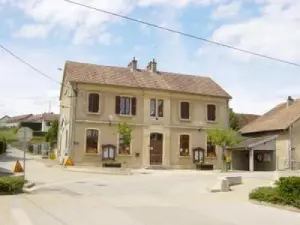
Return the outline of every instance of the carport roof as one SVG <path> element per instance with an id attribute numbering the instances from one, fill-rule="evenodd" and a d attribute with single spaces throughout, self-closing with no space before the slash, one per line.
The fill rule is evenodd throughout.
<path id="1" fill-rule="evenodd" d="M 252 148 L 261 144 L 274 140 L 279 136 L 277 135 L 273 135 L 271 136 L 266 136 L 254 137 L 246 138 L 246 137 L 238 144 L 234 146 L 229 148 L 230 149 L 247 149 Z"/>

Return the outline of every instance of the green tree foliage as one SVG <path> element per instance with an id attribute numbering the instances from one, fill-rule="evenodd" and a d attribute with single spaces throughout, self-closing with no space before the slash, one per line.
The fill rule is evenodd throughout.
<path id="1" fill-rule="evenodd" d="M 239 121 L 237 116 L 232 109 L 230 109 L 229 120 L 229 124 L 231 129 L 236 131 L 240 129 L 239 125 Z"/>
<path id="2" fill-rule="evenodd" d="M 56 121 L 53 121 L 52 125 L 49 129 L 45 136 L 45 141 L 48 142 L 52 142 L 50 143 L 57 141 L 58 131 L 58 120 L 54 120 Z"/>
<path id="3" fill-rule="evenodd" d="M 225 160 L 226 162 L 225 153 L 227 147 L 231 147 L 237 144 L 241 141 L 241 139 L 238 133 L 232 129 L 212 129 L 207 132 L 209 140 L 210 140 L 213 145 L 216 145 L 222 148 L 222 151 L 223 165 L 225 169 L 226 167 Z"/>
<path id="4" fill-rule="evenodd" d="M 122 134 L 124 145 L 127 147 L 129 147 L 132 139 L 132 128 L 125 122 L 119 122 L 118 125 L 118 131 L 121 136 Z"/>

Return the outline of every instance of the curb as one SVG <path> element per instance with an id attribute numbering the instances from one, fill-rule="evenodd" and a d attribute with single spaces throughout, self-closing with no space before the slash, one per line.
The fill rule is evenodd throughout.
<path id="1" fill-rule="evenodd" d="M 275 208 L 280 209 L 286 210 L 294 212 L 300 213 L 300 209 L 296 208 L 292 206 L 282 205 L 275 204 L 264 202 L 257 201 L 253 200 L 248 200 L 252 203 L 258 205 L 266 206 Z"/>

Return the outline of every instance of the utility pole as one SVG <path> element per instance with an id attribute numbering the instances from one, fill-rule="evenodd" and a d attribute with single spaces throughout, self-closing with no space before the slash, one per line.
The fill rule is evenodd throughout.
<path id="1" fill-rule="evenodd" d="M 51 113 L 51 100 L 49 100 L 49 105 L 48 112 Z"/>

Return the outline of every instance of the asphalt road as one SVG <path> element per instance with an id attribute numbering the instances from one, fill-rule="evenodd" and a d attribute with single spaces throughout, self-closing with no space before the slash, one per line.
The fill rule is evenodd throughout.
<path id="1" fill-rule="evenodd" d="M 210 225 L 242 225 L 265 224 L 280 225 L 284 224 L 299 225 L 300 214 L 288 211 L 256 205 L 248 202 L 247 197 L 248 191 L 259 184 L 266 184 L 270 181 L 264 176 L 246 174 L 245 185 L 238 187 L 233 192 L 213 194 L 208 192 L 207 188 L 215 182 L 216 175 L 200 173 L 193 171 L 158 171 L 152 174 L 118 175 L 105 175 L 73 172 L 65 171 L 60 168 L 46 166 L 42 163 L 29 158 L 27 165 L 27 174 L 29 179 L 35 180 L 40 188 L 31 194 L 12 196 L 0 196 L 0 225 L 84 225 L 100 224 L 111 225 L 155 225 L 159 224 L 170 225 L 197 225 L 201 224 Z M 13 150 L 10 154 L 12 158 L 19 157 L 21 153 Z M 9 161 L 5 165 L 9 167 Z"/>

